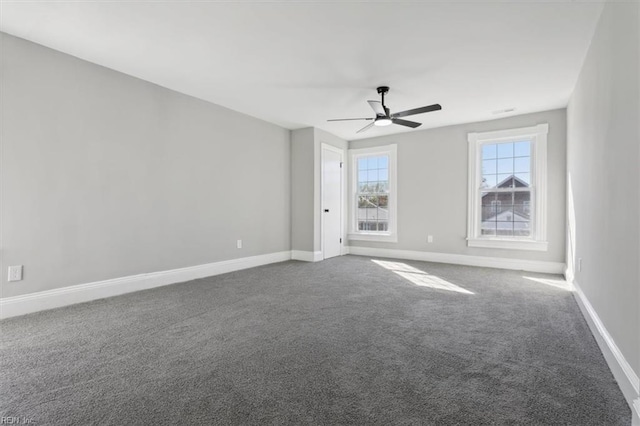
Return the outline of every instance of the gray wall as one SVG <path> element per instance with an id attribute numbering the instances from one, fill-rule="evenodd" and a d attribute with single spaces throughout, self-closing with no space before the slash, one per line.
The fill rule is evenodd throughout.
<path id="1" fill-rule="evenodd" d="M 282 128 L 7 35 L 1 33 L 2 53 L 2 160 L 2 192 L 1 199 L 2 251 L 1 296 L 6 297 L 88 282 L 208 263 L 228 259 L 290 250 L 290 169 L 290 131 Z M 24 264 L 24 281 L 6 283 L 6 266 Z M 236 249 L 236 239 L 244 239 L 244 249 Z"/>
<path id="2" fill-rule="evenodd" d="M 313 127 L 295 130 L 291 131 L 291 165 L 292 169 L 291 196 L 292 200 L 291 229 L 292 240 L 291 244 L 292 250 L 309 251 L 314 251 L 314 188 L 315 146 L 314 148 L 315 134 Z"/>
<path id="3" fill-rule="evenodd" d="M 639 62 L 639 3 L 618 3 L 609 2 L 605 6 L 568 108 L 568 171 L 570 183 L 569 218 L 568 260 L 582 258 L 582 271 L 570 270 L 577 282 L 636 374 L 640 374 L 640 273 L 637 266 L 640 262 L 639 185 L 640 136 L 638 126 L 640 119 Z"/>
<path id="4" fill-rule="evenodd" d="M 349 142 L 349 148 L 361 148 L 396 143 L 398 152 L 398 243 L 351 241 L 350 246 L 382 247 L 386 248 L 479 256 L 514 258 L 565 263 L 565 189 L 566 157 L 566 111 L 562 109 L 483 122 L 459 125 L 354 141 Z M 541 123 L 549 123 L 548 146 L 548 234 L 549 248 L 547 252 L 477 248 L 466 247 L 467 225 L 468 133 L 490 131 L 532 126 Z M 427 235 L 433 235 L 434 243 L 427 243 Z M 428 121 L 428 114 L 423 118 Z"/>

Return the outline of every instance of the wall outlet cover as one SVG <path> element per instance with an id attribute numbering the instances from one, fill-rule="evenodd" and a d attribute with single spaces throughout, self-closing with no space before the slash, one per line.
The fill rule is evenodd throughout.
<path id="1" fill-rule="evenodd" d="M 9 266 L 8 271 L 8 280 L 9 282 L 22 280 L 23 270 L 23 266 L 21 265 L 16 265 L 14 266 Z"/>

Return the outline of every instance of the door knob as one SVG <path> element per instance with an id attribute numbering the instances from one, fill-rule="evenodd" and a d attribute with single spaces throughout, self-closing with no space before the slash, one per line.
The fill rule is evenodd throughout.
<path id="1" fill-rule="evenodd" d="M 328 213 L 329 211 L 329 209 L 324 209 L 324 212 Z"/>

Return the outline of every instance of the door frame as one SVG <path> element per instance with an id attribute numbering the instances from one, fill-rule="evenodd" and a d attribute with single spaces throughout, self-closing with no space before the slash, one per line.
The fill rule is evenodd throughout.
<path id="1" fill-rule="evenodd" d="M 345 224 L 344 217 L 345 179 L 345 157 L 344 150 L 329 144 L 322 142 L 320 152 L 320 212 L 321 216 L 320 227 L 320 235 L 322 259 L 324 261 L 324 252 L 325 240 L 324 231 L 325 227 L 324 202 L 324 171 L 325 149 L 340 154 L 340 161 L 342 165 L 340 169 L 340 232 L 342 241 L 341 245 L 340 256 L 344 255 L 345 251 L 344 247 L 346 242 L 344 224 Z"/>

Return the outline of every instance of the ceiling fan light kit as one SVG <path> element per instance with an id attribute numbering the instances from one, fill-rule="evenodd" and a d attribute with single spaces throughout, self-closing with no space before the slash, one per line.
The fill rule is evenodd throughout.
<path id="1" fill-rule="evenodd" d="M 365 120 L 370 121 L 374 121 L 356 132 L 359 133 L 363 132 L 374 126 L 387 126 L 391 124 L 395 124 L 413 128 L 419 127 L 421 123 L 401 119 L 398 117 L 403 117 L 441 110 L 441 105 L 435 104 L 391 114 L 389 109 L 385 104 L 385 94 L 389 92 L 389 87 L 385 86 L 381 86 L 377 88 L 377 93 L 381 95 L 381 101 L 367 101 L 376 114 L 376 117 L 370 118 L 331 119 L 326 121 L 342 121 Z"/>
<path id="2" fill-rule="evenodd" d="M 387 126 L 393 123 L 391 119 L 386 117 L 379 117 L 375 119 L 374 124 L 377 126 Z"/>

